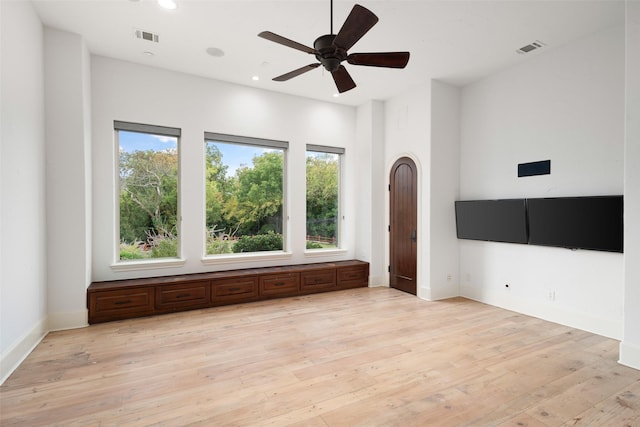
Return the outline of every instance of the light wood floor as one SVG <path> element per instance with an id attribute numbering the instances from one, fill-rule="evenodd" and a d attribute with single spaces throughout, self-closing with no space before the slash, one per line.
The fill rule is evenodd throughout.
<path id="1" fill-rule="evenodd" d="M 96 325 L 83 329 L 50 333 L 0 389 L 0 425 L 121 426 L 181 426 L 185 425 L 224 426 L 496 426 L 640 426 L 640 372 L 617 364 L 618 341 L 459 298 L 438 302 L 426 302 L 393 289 L 375 288 L 345 291 Z"/>

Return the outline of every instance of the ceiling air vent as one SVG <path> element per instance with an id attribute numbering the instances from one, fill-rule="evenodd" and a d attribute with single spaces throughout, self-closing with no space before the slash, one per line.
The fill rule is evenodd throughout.
<path id="1" fill-rule="evenodd" d="M 525 54 L 535 50 L 541 48 L 546 45 L 544 43 L 538 40 L 536 40 L 536 41 L 530 44 L 524 46 L 518 49 L 516 52 L 520 54 Z"/>
<path id="2" fill-rule="evenodd" d="M 138 39 L 141 39 L 157 43 L 159 42 L 159 36 L 156 34 L 147 31 L 139 30 L 135 30 L 135 34 Z"/>

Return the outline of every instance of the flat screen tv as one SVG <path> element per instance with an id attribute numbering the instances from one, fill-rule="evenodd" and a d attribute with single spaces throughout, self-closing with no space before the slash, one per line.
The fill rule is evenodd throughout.
<path id="1" fill-rule="evenodd" d="M 535 245 L 554 246 L 575 249 L 584 249 L 617 252 L 623 252 L 623 196 L 610 196 L 549 198 L 527 199 L 529 227 L 529 243 Z"/>
<path id="2" fill-rule="evenodd" d="M 527 244 L 528 240 L 526 217 L 526 199 L 502 199 L 498 200 L 487 200 L 455 201 L 457 237 L 461 239 L 517 243 Z"/>

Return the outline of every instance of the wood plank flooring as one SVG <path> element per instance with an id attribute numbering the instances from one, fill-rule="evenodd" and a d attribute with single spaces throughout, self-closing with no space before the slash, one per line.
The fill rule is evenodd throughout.
<path id="1" fill-rule="evenodd" d="M 640 426 L 640 372 L 617 364 L 619 342 L 589 333 L 460 298 L 429 303 L 390 288 L 365 288 L 94 325 L 88 328 L 51 333 L 0 388 L 0 426 L 286 426 Z"/>

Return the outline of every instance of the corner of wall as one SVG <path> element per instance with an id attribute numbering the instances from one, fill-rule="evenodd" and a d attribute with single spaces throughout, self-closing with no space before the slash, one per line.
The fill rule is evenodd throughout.
<path id="1" fill-rule="evenodd" d="M 48 313 L 48 331 L 57 331 L 82 328 L 88 326 L 88 309 L 72 312 L 64 312 Z"/>
<path id="2" fill-rule="evenodd" d="M 620 354 L 618 362 L 623 365 L 636 369 L 640 370 L 640 346 L 632 345 L 626 342 L 621 342 L 619 350 Z"/>
<path id="3" fill-rule="evenodd" d="M 640 2 L 627 0 L 626 5 L 626 40 L 625 89 L 626 95 L 625 104 L 625 166 L 624 189 L 624 214 L 625 218 L 624 237 L 625 246 L 624 281 L 624 329 L 623 340 L 620 346 L 620 363 L 640 370 L 640 230 L 640 173 L 637 166 L 640 158 L 640 92 Z"/>
<path id="4" fill-rule="evenodd" d="M 460 183 L 460 89 L 437 80 L 431 80 L 431 120 L 430 139 L 431 161 L 429 166 L 430 182 L 429 194 L 430 204 L 429 226 L 430 244 L 429 292 L 429 299 L 436 300 L 454 297 L 460 295 L 459 278 L 459 252 L 454 213 L 454 202 L 458 199 Z"/>
<path id="5" fill-rule="evenodd" d="M 47 175 L 47 298 L 49 322 L 53 330 L 64 329 L 86 325 L 86 291 L 91 279 L 91 176 L 91 93 L 90 56 L 83 38 L 78 35 L 46 27 L 44 34 L 45 104 Z M 75 263 L 69 263 L 67 259 L 75 259 Z M 66 247 L 63 254 L 59 247 Z"/>

